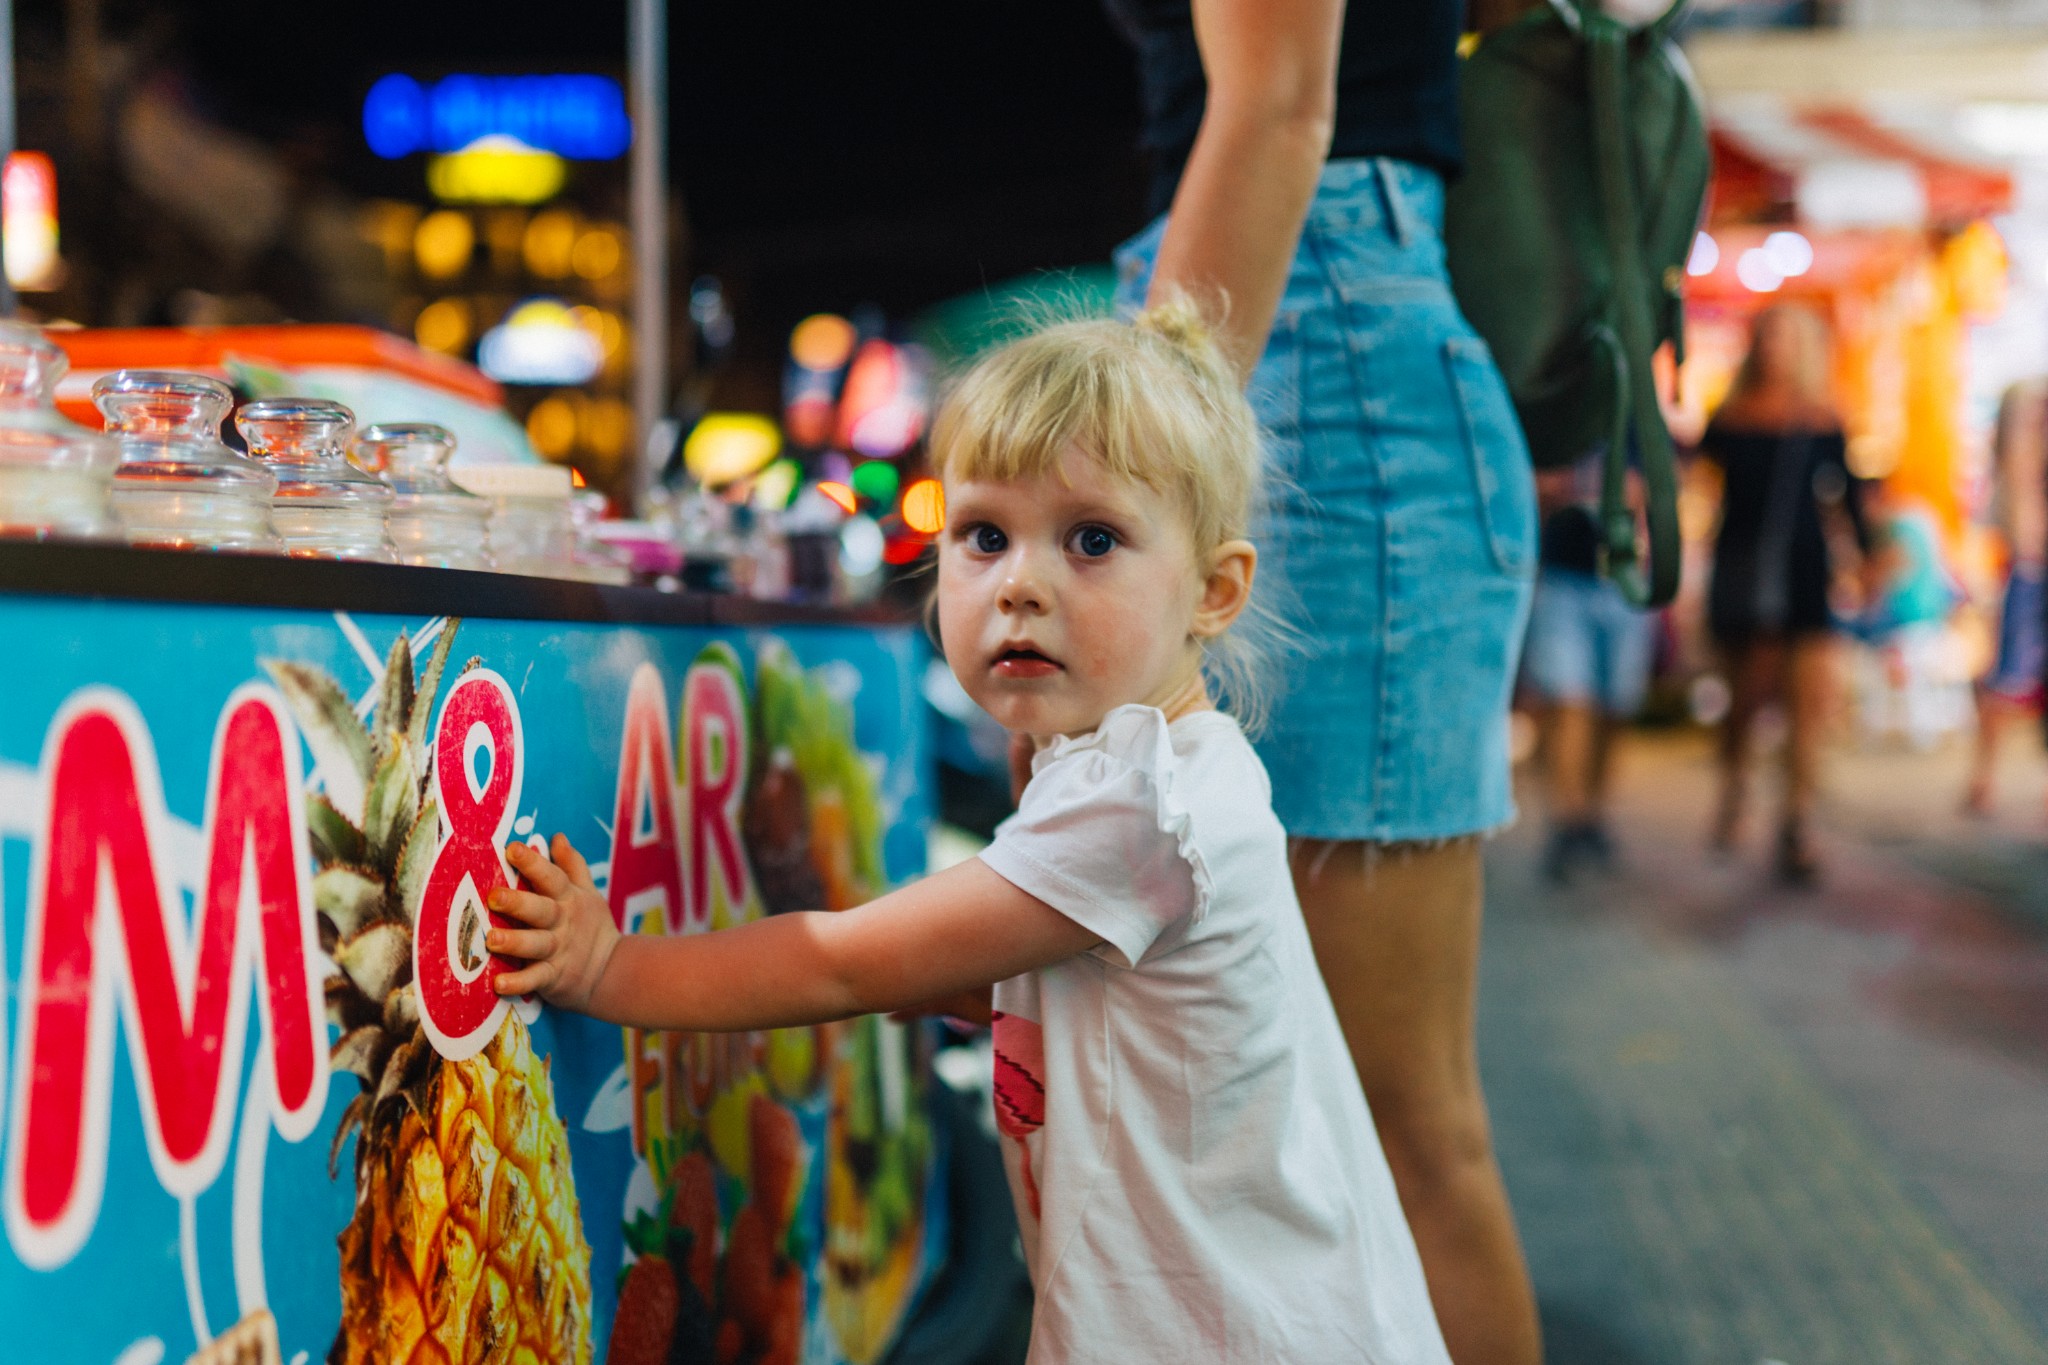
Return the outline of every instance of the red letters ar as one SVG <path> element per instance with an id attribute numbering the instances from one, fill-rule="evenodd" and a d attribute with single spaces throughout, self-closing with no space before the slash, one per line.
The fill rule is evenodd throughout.
<path id="1" fill-rule="evenodd" d="M 105 1175 L 116 1006 L 124 1021 L 151 1158 L 161 1184 L 176 1196 L 196 1195 L 219 1174 L 230 1139 L 252 981 L 256 982 L 277 1127 L 291 1141 L 307 1135 L 324 1107 L 327 1069 L 316 966 L 297 739 L 274 692 L 254 683 L 237 690 L 222 713 L 212 750 L 203 841 L 205 865 L 188 930 L 165 860 L 166 818 L 153 744 L 132 702 L 108 687 L 85 688 L 62 707 L 46 740 L 41 772 L 43 808 L 35 847 L 5 1197 L 9 1237 L 25 1263 L 59 1265 L 82 1246 L 96 1218 Z"/>

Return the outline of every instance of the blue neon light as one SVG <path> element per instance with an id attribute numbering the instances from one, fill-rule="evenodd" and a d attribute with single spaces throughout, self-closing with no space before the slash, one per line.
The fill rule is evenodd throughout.
<path id="1" fill-rule="evenodd" d="M 453 152 L 489 135 L 511 136 L 530 147 L 578 160 L 609 160 L 625 153 L 631 142 L 631 123 L 619 83 L 598 75 L 494 76 L 452 75 L 430 85 L 400 73 L 378 79 L 365 96 L 362 119 L 365 137 L 374 154 L 392 159 L 422 151 Z"/>

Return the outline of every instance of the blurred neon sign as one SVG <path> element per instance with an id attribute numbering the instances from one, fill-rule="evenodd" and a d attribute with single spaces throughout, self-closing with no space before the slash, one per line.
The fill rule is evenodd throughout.
<path id="1" fill-rule="evenodd" d="M 564 187 L 567 171 L 565 160 L 554 153 L 536 150 L 504 135 L 491 135 L 457 152 L 433 156 L 428 165 L 428 188 L 441 202 L 537 204 L 552 198 Z"/>
<path id="2" fill-rule="evenodd" d="M 32 290 L 54 288 L 61 272 L 58 250 L 57 188 L 53 163 L 46 154 L 35 151 L 17 151 L 7 156 L 0 178 L 0 222 L 4 222 L 4 266 L 7 279 L 17 289 Z"/>
<path id="3" fill-rule="evenodd" d="M 530 299 L 513 310 L 503 323 L 485 333 L 479 345 L 478 364 L 485 374 L 505 384 L 578 385 L 591 381 L 602 368 L 604 356 L 601 340 L 578 322 L 563 303 L 552 299 Z"/>
<path id="4" fill-rule="evenodd" d="M 365 95 L 362 116 L 364 134 L 373 153 L 392 160 L 418 152 L 451 153 L 491 136 L 515 139 L 526 147 L 577 160 L 609 160 L 624 154 L 631 142 L 631 124 L 621 86 L 609 77 L 586 74 L 511 76 L 452 75 L 428 84 L 401 73 L 380 78 Z"/>

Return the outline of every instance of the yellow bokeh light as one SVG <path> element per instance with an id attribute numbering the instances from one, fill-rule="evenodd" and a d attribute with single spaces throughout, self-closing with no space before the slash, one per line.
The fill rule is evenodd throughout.
<path id="1" fill-rule="evenodd" d="M 469 264 L 475 246 L 475 232 L 468 215 L 450 210 L 441 210 L 428 215 L 421 220 L 413 236 L 414 257 L 421 273 L 430 278 L 450 278 L 463 272 Z"/>
<path id="2" fill-rule="evenodd" d="M 529 148 L 510 138 L 486 138 L 466 149 L 433 157 L 428 164 L 428 185 L 435 197 L 443 202 L 536 204 L 552 198 L 563 188 L 567 173 L 566 163 L 556 154 Z"/>
<path id="3" fill-rule="evenodd" d="M 633 414 L 629 405 L 616 397 L 602 397 L 591 401 L 584 408 L 581 420 L 581 443 L 583 448 L 609 465 L 619 460 L 626 452 L 631 442 L 633 427 Z"/>
<path id="4" fill-rule="evenodd" d="M 586 231 L 576 238 L 571 255 L 572 268 L 577 276 L 592 281 L 607 279 L 618 272 L 624 260 L 624 241 L 621 233 L 614 228 L 599 226 Z"/>
<path id="5" fill-rule="evenodd" d="M 805 319 L 794 329 L 791 339 L 791 355 L 801 367 L 816 371 L 833 371 L 845 365 L 851 354 L 856 337 L 855 329 L 845 318 L 831 314 L 817 314 Z"/>
<path id="6" fill-rule="evenodd" d="M 624 327 L 621 319 L 615 313 L 588 305 L 576 305 L 568 310 L 571 319 L 598 340 L 608 360 L 612 357 L 623 342 Z"/>
<path id="7" fill-rule="evenodd" d="M 925 479 L 912 484 L 903 497 L 901 516 L 906 526 L 920 534 L 933 535 L 943 529 L 945 514 L 943 490 L 937 480 Z"/>
<path id="8" fill-rule="evenodd" d="M 412 257 L 415 232 L 421 216 L 420 210 L 413 205 L 385 200 L 375 200 L 364 206 L 358 218 L 359 234 L 363 240 L 378 247 L 385 256 L 387 269 L 395 273 L 402 271 Z"/>
<path id="9" fill-rule="evenodd" d="M 700 420 L 684 443 L 685 468 L 706 487 L 720 487 L 750 476 L 773 460 L 780 450 L 781 434 L 776 424 L 764 416 L 744 413 L 710 413 Z"/>
<path id="10" fill-rule="evenodd" d="M 472 339 L 473 317 L 467 300 L 451 297 L 438 300 L 424 307 L 415 320 L 413 329 L 416 341 L 425 349 L 451 354 L 459 351 Z"/>
<path id="11" fill-rule="evenodd" d="M 551 460 L 560 460 L 567 456 L 575 444 L 578 424 L 576 407 L 567 397 L 556 395 L 543 400 L 529 413 L 526 423 L 528 437 L 538 453 Z"/>
<path id="12" fill-rule="evenodd" d="M 555 209 L 536 214 L 527 226 L 524 239 L 524 256 L 527 267 L 534 275 L 546 279 L 562 279 L 572 274 L 574 252 L 578 236 L 578 225 L 575 215 L 565 210 Z"/>

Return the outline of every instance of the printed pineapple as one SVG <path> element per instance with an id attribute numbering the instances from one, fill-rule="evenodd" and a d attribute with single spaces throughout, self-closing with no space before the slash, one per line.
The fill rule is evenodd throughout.
<path id="1" fill-rule="evenodd" d="M 326 982 L 327 1016 L 340 1030 L 330 1064 L 358 1076 L 364 1087 L 347 1108 L 329 1156 L 332 1170 L 350 1133 L 356 1133 L 356 1212 L 340 1236 L 343 1314 L 330 1365 L 550 1365 L 591 1360 L 589 1252 L 581 1227 L 564 1126 L 556 1112 L 547 1063 L 534 1055 L 525 1026 L 514 1013 L 484 1052 L 461 1062 L 446 1062 L 424 1036 L 411 977 L 413 926 L 438 840 L 439 813 L 430 797 L 429 719 L 458 623 L 451 619 L 439 636 L 416 688 L 410 642 L 401 634 L 388 659 L 369 727 L 364 725 L 333 678 L 305 664 L 265 661 L 327 776 L 327 792 L 308 795 L 308 828 L 320 869 L 313 884 L 322 945 L 342 970 Z"/>

